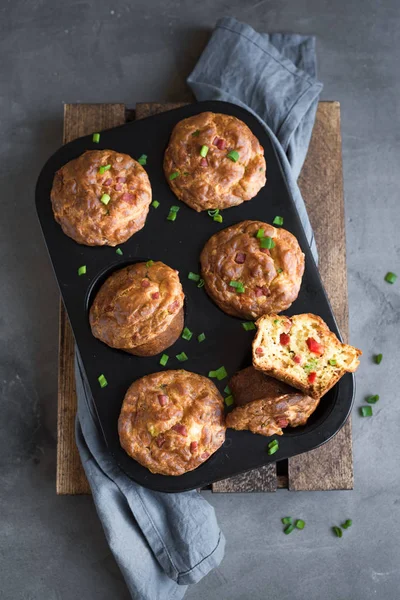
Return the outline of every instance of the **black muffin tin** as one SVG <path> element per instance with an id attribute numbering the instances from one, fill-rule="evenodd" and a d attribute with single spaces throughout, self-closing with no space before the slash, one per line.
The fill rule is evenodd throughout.
<path id="1" fill-rule="evenodd" d="M 193 104 L 102 132 L 99 144 L 94 143 L 91 136 L 82 137 L 62 147 L 48 160 L 39 177 L 36 190 L 36 206 L 47 246 L 93 397 L 93 404 L 109 451 L 123 471 L 136 482 L 150 489 L 168 492 L 179 492 L 201 487 L 225 478 L 314 449 L 333 437 L 346 421 L 352 406 L 354 390 L 354 377 L 347 373 L 322 399 L 320 404 L 305 426 L 285 430 L 284 436 L 276 436 L 279 441 L 279 451 L 271 457 L 267 452 L 267 444 L 271 439 L 245 431 L 228 430 L 224 445 L 198 469 L 176 477 L 153 474 L 127 455 L 119 444 L 117 423 L 123 398 L 130 384 L 138 378 L 151 373 L 168 369 L 184 369 L 207 376 L 209 371 L 224 365 L 229 375 L 251 364 L 251 343 L 255 331 L 246 332 L 241 324 L 244 320 L 226 315 L 213 303 L 204 290 L 186 277 L 190 271 L 200 273 L 199 255 L 209 237 L 222 229 L 246 219 L 265 221 L 271 223 L 277 214 L 284 218 L 284 227 L 296 236 L 305 255 L 305 271 L 299 297 L 285 314 L 314 313 L 321 316 L 330 328 L 340 337 L 337 326 L 277 155 L 268 134 L 260 122 L 246 110 L 226 102 L 208 101 Z M 238 206 L 222 211 L 223 223 L 214 222 L 206 212 L 197 213 L 176 198 L 170 189 L 163 172 L 163 155 L 173 128 L 180 120 L 205 111 L 210 111 L 234 115 L 246 123 L 264 147 L 267 166 L 267 182 L 255 198 Z M 109 149 L 128 154 L 137 159 L 144 153 L 148 156 L 146 168 L 152 186 L 153 198 L 161 203 L 157 209 L 150 207 L 145 227 L 120 246 L 124 256 L 119 256 L 113 247 L 88 247 L 78 244 L 64 234 L 54 219 L 50 199 L 50 193 L 55 172 L 64 164 L 90 149 Z M 166 368 L 159 364 L 161 354 L 154 357 L 136 357 L 107 346 L 91 335 L 88 312 L 97 290 L 111 273 L 131 263 L 150 259 L 159 260 L 179 271 L 185 295 L 185 324 L 194 334 L 190 342 L 180 339 L 164 352 L 170 357 Z M 168 221 L 167 216 L 172 205 L 179 205 L 180 209 L 175 222 Z M 100 374 L 105 374 L 108 384 L 103 390 L 97 381 Z M 174 357 L 184 351 L 190 359 L 181 363 Z M 78 267 L 86 265 L 88 274 L 78 277 Z M 222 394 L 229 380 L 216 382 Z M 204 332 L 207 340 L 198 344 L 197 335 Z"/>

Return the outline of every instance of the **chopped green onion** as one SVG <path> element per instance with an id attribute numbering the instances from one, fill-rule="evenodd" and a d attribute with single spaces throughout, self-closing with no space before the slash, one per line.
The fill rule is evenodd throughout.
<path id="1" fill-rule="evenodd" d="M 161 366 L 166 366 L 167 363 L 169 359 L 169 356 L 167 354 L 163 354 L 160 359 L 159 364 L 163 365 Z"/>
<path id="2" fill-rule="evenodd" d="M 221 366 L 220 368 L 216 370 L 216 378 L 219 380 L 221 380 L 227 377 L 227 372 L 224 366 Z"/>
<path id="3" fill-rule="evenodd" d="M 231 287 L 235 288 L 238 293 L 244 293 L 245 289 L 243 283 L 236 281 L 232 280 L 229 284 Z"/>
<path id="4" fill-rule="evenodd" d="M 175 213 L 179 212 L 180 208 L 179 206 L 174 205 L 170 207 L 170 212 L 177 212 Z"/>
<path id="5" fill-rule="evenodd" d="M 98 381 L 99 383 L 101 388 L 107 387 L 108 383 L 104 375 L 102 374 L 98 377 Z"/>
<path id="6" fill-rule="evenodd" d="M 275 324 L 275 325 L 279 323 L 279 319 L 274 319 L 273 323 Z"/>
<path id="7" fill-rule="evenodd" d="M 156 200 L 154 200 L 151 204 L 153 208 L 157 209 L 159 206 L 160 204 L 161 203 Z"/>
<path id="8" fill-rule="evenodd" d="M 242 326 L 245 331 L 248 331 L 256 329 L 254 322 L 244 322 L 243 321 Z"/>
<path id="9" fill-rule="evenodd" d="M 275 247 L 275 243 L 273 239 L 271 237 L 267 236 L 263 238 L 262 238 L 260 242 L 260 247 L 262 248 L 271 249 Z"/>
<path id="10" fill-rule="evenodd" d="M 278 451 L 279 447 L 279 442 L 275 439 L 268 444 L 268 455 L 272 455 L 276 453 Z"/>
<path id="11" fill-rule="evenodd" d="M 332 530 L 337 537 L 341 538 L 343 534 L 341 528 L 333 525 Z"/>
<path id="12" fill-rule="evenodd" d="M 221 223 L 223 222 L 223 218 L 222 215 L 219 214 L 217 215 L 213 218 L 213 221 Z"/>
<path id="13" fill-rule="evenodd" d="M 308 363 L 303 367 L 306 372 L 309 372 L 313 370 L 317 367 L 318 363 L 318 360 L 313 358 L 311 358 Z"/>
<path id="14" fill-rule="evenodd" d="M 273 221 L 274 226 L 275 225 L 279 225 L 279 226 L 283 225 L 284 220 L 283 217 L 279 216 L 276 216 Z"/>
<path id="15" fill-rule="evenodd" d="M 378 396 L 380 395 L 371 395 L 366 398 L 366 402 L 370 404 L 374 404 L 378 402 L 380 397 Z"/>
<path id="16" fill-rule="evenodd" d="M 214 217 L 218 215 L 219 213 L 219 209 L 214 209 L 216 210 L 208 210 L 207 213 L 210 217 Z"/>
<path id="17" fill-rule="evenodd" d="M 197 339 L 199 343 L 203 342 L 206 338 L 206 337 L 204 333 L 202 333 L 198 335 Z"/>
<path id="18" fill-rule="evenodd" d="M 139 158 L 137 162 L 142 166 L 146 165 L 147 163 L 147 155 L 143 154 L 142 154 Z"/>
<path id="19" fill-rule="evenodd" d="M 107 171 L 111 169 L 111 165 L 109 163 L 108 165 L 102 166 L 99 168 L 99 174 L 103 174 Z"/>
<path id="20" fill-rule="evenodd" d="M 239 158 L 239 153 L 237 151 L 233 150 L 227 154 L 227 157 L 234 162 L 237 162 Z"/>
<path id="21" fill-rule="evenodd" d="M 278 275 L 279 274 L 283 272 L 283 269 L 282 268 L 278 268 L 277 271 Z"/>
<path id="22" fill-rule="evenodd" d="M 200 134 L 200 130 L 197 130 L 193 132 L 192 135 L 193 136 L 198 137 Z"/>
<path id="23" fill-rule="evenodd" d="M 193 336 L 193 332 L 191 332 L 186 326 L 183 330 L 182 335 L 181 337 L 186 340 L 188 341 L 191 340 L 192 336 Z"/>
<path id="24" fill-rule="evenodd" d="M 167 217 L 167 220 L 174 221 L 176 220 L 178 210 L 179 210 L 179 208 L 180 207 L 171 207 L 169 213 Z M 178 208 L 177 210 L 173 210 L 174 208 Z"/>
<path id="25" fill-rule="evenodd" d="M 264 229 L 260 229 L 257 231 L 256 238 L 264 238 Z"/>
<path id="26" fill-rule="evenodd" d="M 385 277 L 385 281 L 392 284 L 396 281 L 397 277 L 397 275 L 391 272 L 388 272 Z"/>
<path id="27" fill-rule="evenodd" d="M 381 363 L 383 356 L 384 355 L 380 353 L 380 354 L 374 356 L 375 363 L 379 365 Z"/>
<path id="28" fill-rule="evenodd" d="M 202 288 L 203 287 L 205 282 L 204 283 L 204 279 L 200 279 L 197 286 L 198 288 Z"/>
<path id="29" fill-rule="evenodd" d="M 301 519 L 297 519 L 295 523 L 295 526 L 296 528 L 301 530 L 304 529 L 305 525 L 305 521 Z"/>
<path id="30" fill-rule="evenodd" d="M 95 143 L 99 143 L 100 139 L 100 133 L 94 133 L 92 137 L 92 141 Z"/>
<path id="31" fill-rule="evenodd" d="M 295 528 L 294 525 L 290 524 L 288 525 L 284 528 L 284 533 L 287 535 L 291 533 Z"/>
<path id="32" fill-rule="evenodd" d="M 179 360 L 177 361 L 183 362 L 189 359 L 185 352 L 181 352 L 180 354 L 176 355 L 176 358 Z"/>
<path id="33" fill-rule="evenodd" d="M 171 181 L 178 177 L 179 177 L 179 172 L 177 171 L 173 172 L 169 175 L 169 180 Z"/>
<path id="34" fill-rule="evenodd" d="M 216 371 L 214 370 L 210 371 L 209 370 L 208 377 L 211 378 L 216 378 Z"/>
<path id="35" fill-rule="evenodd" d="M 86 274 L 87 270 L 86 269 L 86 265 L 83 265 L 78 268 L 78 275 L 80 276 Z"/>
<path id="36" fill-rule="evenodd" d="M 201 146 L 200 155 L 201 156 L 204 158 L 207 156 L 209 149 L 210 148 L 206 145 Z"/>
<path id="37" fill-rule="evenodd" d="M 232 395 L 230 395 L 225 398 L 225 403 L 227 406 L 231 406 L 234 402 L 234 399 Z"/>
<path id="38" fill-rule="evenodd" d="M 329 359 L 328 361 L 331 366 L 336 366 L 337 364 L 337 360 L 335 359 Z"/>
<path id="39" fill-rule="evenodd" d="M 150 260 L 146 262 L 146 267 L 151 267 L 154 263 L 154 261 L 152 260 Z"/>
<path id="40" fill-rule="evenodd" d="M 231 395 L 232 391 L 231 393 L 231 390 L 228 385 L 224 388 L 224 392 L 229 395 Z"/>
<path id="41" fill-rule="evenodd" d="M 361 407 L 360 408 L 360 413 L 362 417 L 369 417 L 373 416 L 372 406 L 363 406 Z"/>
<path id="42" fill-rule="evenodd" d="M 351 519 L 347 519 L 344 523 L 341 524 L 341 526 L 343 529 L 347 529 L 352 526 L 352 521 Z"/>
<path id="43" fill-rule="evenodd" d="M 285 517 L 281 519 L 281 522 L 286 525 L 292 523 L 292 518 L 290 517 Z"/>
<path id="44" fill-rule="evenodd" d="M 116 254 L 120 255 L 121 256 L 123 255 L 123 251 L 119 248 L 116 249 Z"/>
<path id="45" fill-rule="evenodd" d="M 188 277 L 188 279 L 198 282 L 200 279 L 200 275 L 192 272 L 189 272 Z"/>
<path id="46" fill-rule="evenodd" d="M 104 205 L 108 205 L 109 202 L 111 198 L 109 197 L 111 196 L 105 193 L 101 196 L 100 200 Z"/>

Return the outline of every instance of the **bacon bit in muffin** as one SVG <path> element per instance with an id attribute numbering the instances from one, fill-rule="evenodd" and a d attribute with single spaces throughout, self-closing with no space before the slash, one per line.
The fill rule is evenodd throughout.
<path id="1" fill-rule="evenodd" d="M 288 426 L 289 422 L 286 418 L 280 418 L 276 419 L 276 425 L 279 427 L 284 428 Z"/>
<path id="2" fill-rule="evenodd" d="M 294 355 L 293 357 L 293 361 L 297 364 L 301 364 L 302 360 L 300 356 L 298 355 Z"/>
<path id="3" fill-rule="evenodd" d="M 168 402 L 168 396 L 163 394 L 164 395 L 158 395 L 158 399 L 160 406 L 164 407 Z"/>
<path id="4" fill-rule="evenodd" d="M 126 181 L 126 177 L 117 177 L 116 179 L 117 183 L 125 183 Z"/>
<path id="5" fill-rule="evenodd" d="M 255 292 L 256 297 L 261 297 L 263 295 L 263 291 L 261 287 L 256 287 Z"/>
<path id="6" fill-rule="evenodd" d="M 134 195 L 130 193 L 126 192 L 122 195 L 122 200 L 128 202 L 132 202 L 134 199 Z"/>
<path id="7" fill-rule="evenodd" d="M 260 248 L 260 251 L 263 253 L 269 255 L 267 256 L 271 256 L 270 251 L 269 249 L 265 248 Z"/>
<path id="8" fill-rule="evenodd" d="M 202 158 L 200 161 L 200 165 L 203 167 L 207 167 L 208 166 L 208 162 L 206 158 Z"/>
<path id="9" fill-rule="evenodd" d="M 196 451 L 198 447 L 198 442 L 196 441 L 192 441 L 190 445 L 190 452 L 192 453 Z"/>
<path id="10" fill-rule="evenodd" d="M 225 149 L 226 145 L 226 141 L 222 138 L 220 138 L 216 136 L 213 141 L 213 145 L 214 145 L 220 150 L 221 150 Z"/>
<path id="11" fill-rule="evenodd" d="M 120 191 L 122 188 L 122 184 L 119 184 L 119 183 L 115 185 L 115 189 L 116 191 Z"/>
<path id="12" fill-rule="evenodd" d="M 311 352 L 319 355 L 323 354 L 324 350 L 324 349 L 323 345 L 318 342 L 313 338 L 308 338 L 306 341 L 308 347 L 310 351 Z"/>
<path id="13" fill-rule="evenodd" d="M 315 382 L 317 374 L 316 372 L 310 372 L 308 376 L 308 382 L 312 384 Z"/>
<path id="14" fill-rule="evenodd" d="M 289 335 L 285 333 L 281 333 L 280 336 L 280 344 L 284 346 L 285 346 L 289 345 L 290 341 L 290 337 Z"/>
<path id="15" fill-rule="evenodd" d="M 202 454 L 201 454 L 200 458 L 204 460 L 206 460 L 210 455 L 210 453 L 206 452 Z"/>
<path id="16" fill-rule="evenodd" d="M 108 186 L 110 186 L 112 184 L 112 180 L 111 178 L 107 178 L 103 183 L 103 185 Z"/>
<path id="17" fill-rule="evenodd" d="M 143 279 L 141 283 L 141 286 L 144 288 L 146 288 L 150 286 L 150 281 L 147 279 Z"/>
<path id="18" fill-rule="evenodd" d="M 155 440 L 156 443 L 159 448 L 165 443 L 165 437 L 163 435 L 159 435 Z"/>
<path id="19" fill-rule="evenodd" d="M 256 348 L 255 352 L 257 353 L 255 354 L 262 355 L 264 354 L 264 352 L 263 348 L 259 347 L 257 348 Z"/>
<path id="20" fill-rule="evenodd" d="M 153 292 L 151 296 L 153 300 L 159 299 L 159 292 Z"/>
<path id="21" fill-rule="evenodd" d="M 270 296 L 271 294 L 270 288 L 266 286 L 263 286 L 262 289 L 263 294 L 266 296 Z"/>
<path id="22" fill-rule="evenodd" d="M 185 426 L 181 424 L 177 424 L 173 426 L 172 429 L 181 435 L 186 437 L 188 435 L 187 430 Z"/>
<path id="23" fill-rule="evenodd" d="M 236 254 L 235 261 L 238 264 L 242 264 L 245 262 L 246 258 L 246 254 L 240 252 Z"/>

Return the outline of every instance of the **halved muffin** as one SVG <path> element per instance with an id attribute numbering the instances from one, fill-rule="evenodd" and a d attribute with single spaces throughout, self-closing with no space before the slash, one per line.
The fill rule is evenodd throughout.
<path id="1" fill-rule="evenodd" d="M 174 128 L 164 158 L 164 172 L 170 187 L 177 197 L 198 212 L 210 209 L 224 209 L 252 199 L 266 183 L 266 166 L 263 149 L 257 139 L 245 123 L 233 116 L 209 112 L 204 112 L 182 120 Z"/>
<path id="2" fill-rule="evenodd" d="M 161 262 L 148 261 L 130 265 L 115 272 L 107 279 L 98 292 L 90 309 L 89 320 L 93 335 L 108 345 L 139 356 L 151 356 L 157 354 L 173 344 L 182 332 L 184 321 L 183 303 L 184 295 L 177 271 Z"/>
<path id="3" fill-rule="evenodd" d="M 207 378 L 197 374 L 183 370 L 171 370 L 151 374 L 136 380 L 129 388 L 124 399 L 118 423 L 120 442 L 126 453 L 152 472 L 167 475 L 180 475 L 196 468 L 209 458 L 225 441 L 225 430 L 223 400 L 215 385 Z"/>
<path id="4" fill-rule="evenodd" d="M 359 349 L 340 342 L 336 336 L 319 316 L 308 313 L 289 317 L 272 314 L 261 317 L 256 323 L 258 330 L 253 341 L 253 366 L 269 375 L 289 384 L 314 398 L 320 398 L 347 372 L 353 372 L 359 367 L 359 356 L 363 353 Z"/>
<path id="5" fill-rule="evenodd" d="M 236 373 L 229 382 L 229 386 L 234 397 L 236 406 L 226 417 L 226 423 L 227 427 L 239 430 L 247 430 L 264 436 L 283 435 L 283 428 L 304 425 L 319 403 L 319 399 L 315 399 L 274 378 L 270 377 L 250 366 Z"/>
<path id="6" fill-rule="evenodd" d="M 64 165 L 55 175 L 51 192 L 51 200 L 55 219 L 61 226 L 65 234 L 80 244 L 91 246 L 109 245 L 114 246 L 124 242 L 144 226 L 152 198 L 151 185 L 146 172 L 140 164 L 128 155 L 109 150 L 92 150 L 85 153 Z"/>
<path id="7" fill-rule="evenodd" d="M 213 235 L 204 246 L 200 258 L 202 274 L 207 292 L 218 306 L 228 314 L 249 319 L 253 319 L 270 312 L 279 312 L 288 308 L 298 296 L 304 270 L 304 257 L 296 238 L 289 232 L 260 221 L 244 221 L 220 231 Z"/>

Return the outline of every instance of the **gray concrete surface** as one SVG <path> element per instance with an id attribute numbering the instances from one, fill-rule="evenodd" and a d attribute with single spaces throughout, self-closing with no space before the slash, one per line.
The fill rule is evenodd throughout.
<path id="1" fill-rule="evenodd" d="M 198 57 L 216 18 L 230 14 L 262 30 L 313 33 L 318 36 L 319 75 L 325 86 L 323 98 L 341 101 L 347 224 L 351 341 L 365 351 L 358 377 L 357 407 L 365 395 L 379 392 L 381 399 L 371 420 L 354 415 L 355 491 L 349 492 L 291 494 L 282 490 L 275 495 L 206 495 L 215 508 L 227 539 L 226 557 L 220 568 L 186 593 L 189 600 L 293 599 L 298 600 L 397 600 L 400 596 L 399 546 L 400 522 L 400 450 L 399 441 L 400 407 L 398 400 L 400 279 L 393 287 L 383 281 L 387 269 L 400 273 L 399 149 L 400 95 L 400 6 L 397 0 L 277 0 L 125 1 L 2 0 L 0 7 L 0 95 L 1 256 L 0 377 L 1 393 L 0 446 L 0 598 L 7 600 L 110 600 L 128 600 L 127 589 L 108 549 L 90 497 L 55 497 L 55 480 L 58 293 L 36 219 L 33 201 L 34 182 L 43 162 L 61 143 L 63 102 L 123 102 L 132 106 L 136 101 L 189 99 L 185 78 Z M 287 514 L 306 519 L 306 530 L 284 537 L 279 518 Z M 354 525 L 339 541 L 330 534 L 330 526 L 352 517 Z M 378 367 L 370 361 L 374 351 L 384 352 L 383 363 Z"/>

